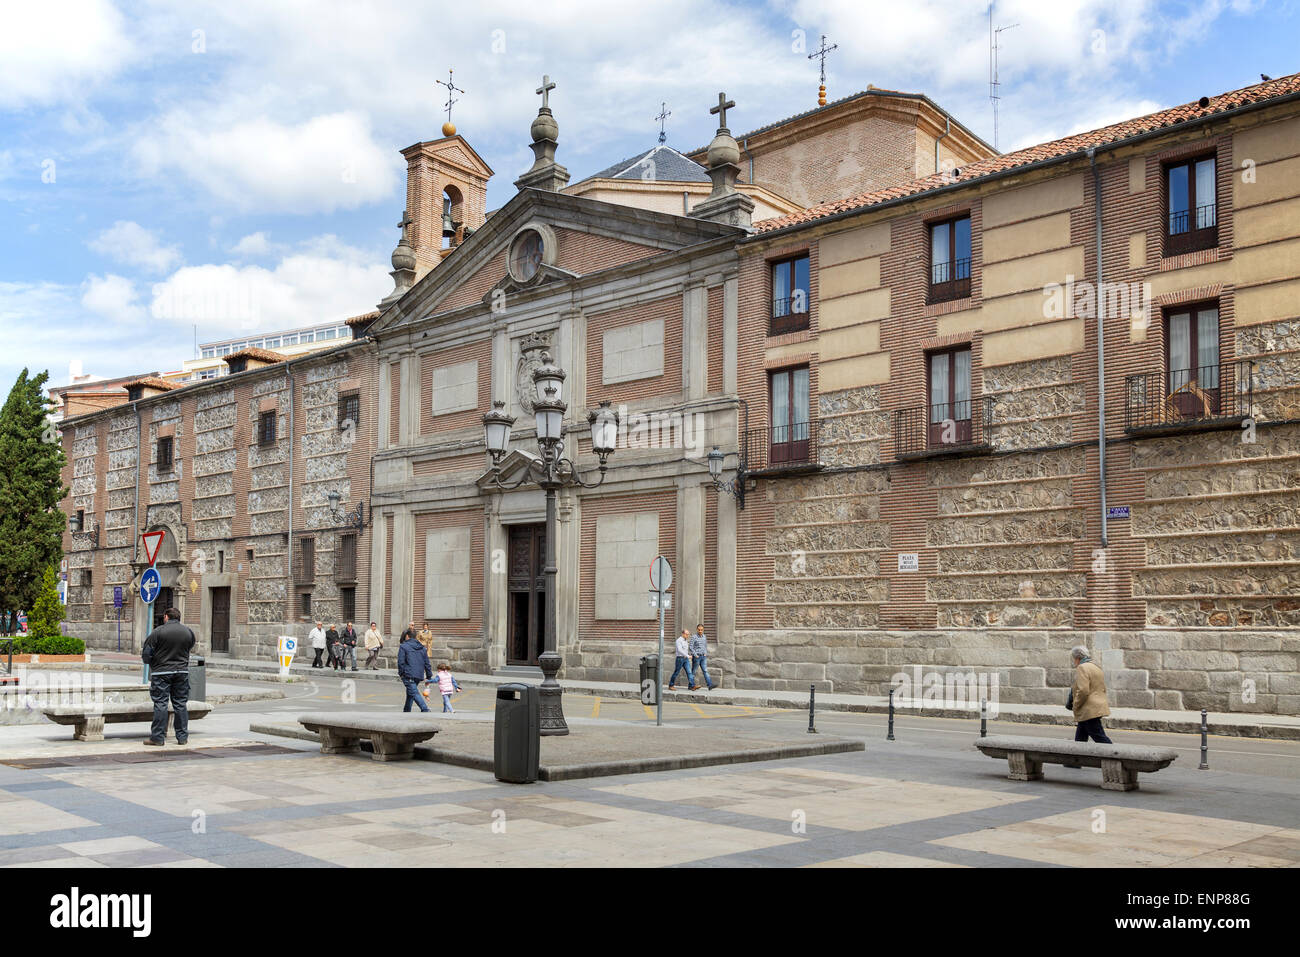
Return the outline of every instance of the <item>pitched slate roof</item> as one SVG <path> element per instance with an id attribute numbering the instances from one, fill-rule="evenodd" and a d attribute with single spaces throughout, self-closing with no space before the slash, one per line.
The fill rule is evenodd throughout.
<path id="1" fill-rule="evenodd" d="M 674 149 L 661 144 L 641 154 L 624 160 L 586 178 L 582 182 L 592 179 L 610 179 L 643 180 L 657 182 L 694 182 L 707 183 L 711 182 L 704 167 Z M 645 175 L 648 169 L 652 171 L 653 175 Z"/>
<path id="2" fill-rule="evenodd" d="M 863 193 L 810 207 L 799 212 L 754 223 L 755 232 L 761 234 L 793 226 L 807 224 L 840 213 L 868 208 L 877 205 L 1036 163 L 1078 154 L 1091 147 L 1104 147 L 1144 133 L 1152 132 L 1252 104 L 1261 105 L 1272 99 L 1300 93 L 1300 72 L 1211 97 L 1205 104 L 1196 101 L 1096 129 L 974 162 L 950 173 L 940 172 L 910 182 Z"/>

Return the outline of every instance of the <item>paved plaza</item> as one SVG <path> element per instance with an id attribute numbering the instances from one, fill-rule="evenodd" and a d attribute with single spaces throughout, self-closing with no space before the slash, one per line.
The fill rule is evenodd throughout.
<path id="1" fill-rule="evenodd" d="M 1199 739 L 1186 735 L 1117 731 L 1116 741 L 1177 747 L 1180 758 L 1167 770 L 1143 776 L 1140 792 L 1101 791 L 1098 770 L 1049 767 L 1044 781 L 1010 782 L 1004 764 L 976 752 L 977 722 L 908 716 L 897 721 L 895 742 L 886 741 L 884 717 L 842 713 L 818 715 L 821 734 L 865 741 L 865 752 L 528 785 L 501 784 L 484 771 L 426 761 L 379 764 L 364 754 L 325 756 L 310 741 L 249 731 L 251 724 L 289 724 L 298 712 L 398 705 L 397 683 L 365 683 L 351 704 L 337 679 L 323 678 L 288 688 L 284 699 L 231 702 L 193 726 L 189 748 L 144 749 L 143 726 L 109 726 L 103 743 L 74 742 L 65 727 L 28 725 L 0 728 L 0 867 L 568 866 L 1065 867 L 1290 867 L 1300 865 L 1300 818 L 1295 801 L 1300 752 L 1296 742 L 1228 737 L 1211 739 L 1211 771 L 1197 771 Z M 570 694 L 564 699 L 575 737 L 609 721 L 638 727 L 638 734 L 759 736 L 787 740 L 806 734 L 807 713 L 672 701 L 665 706 L 666 728 L 653 728 L 653 711 L 634 701 Z M 494 700 L 490 688 L 458 696 L 459 715 L 432 717 L 449 727 L 487 726 Z M 1005 723 L 994 733 L 1057 735 L 1062 729 Z"/>

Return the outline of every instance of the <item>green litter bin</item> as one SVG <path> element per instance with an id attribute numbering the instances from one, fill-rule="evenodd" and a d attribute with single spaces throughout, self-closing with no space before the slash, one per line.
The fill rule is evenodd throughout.
<path id="1" fill-rule="evenodd" d="M 494 738 L 494 771 L 496 779 L 511 783 L 530 783 L 538 780 L 540 760 L 540 705 L 539 692 L 536 686 L 519 683 L 508 683 L 497 687 Z"/>

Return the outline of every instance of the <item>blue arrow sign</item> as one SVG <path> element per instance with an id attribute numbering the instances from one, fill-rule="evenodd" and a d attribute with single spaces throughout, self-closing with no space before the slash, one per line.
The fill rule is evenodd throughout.
<path id="1" fill-rule="evenodd" d="M 157 597 L 161 587 L 160 575 L 154 567 L 150 567 L 142 574 L 140 582 L 140 599 L 147 604 L 152 604 Z"/>

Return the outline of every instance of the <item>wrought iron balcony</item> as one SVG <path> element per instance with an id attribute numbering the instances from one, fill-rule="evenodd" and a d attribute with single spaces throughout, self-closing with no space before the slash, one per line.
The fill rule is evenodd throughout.
<path id="1" fill-rule="evenodd" d="M 808 421 L 789 425 L 747 430 L 743 432 L 740 452 L 744 473 L 750 476 L 757 472 L 806 471 L 820 467 L 819 454 L 821 422 L 813 417 Z"/>
<path id="2" fill-rule="evenodd" d="M 968 454 L 987 450 L 991 447 L 989 435 L 994 401 L 992 395 L 980 398 L 898 410 L 894 413 L 894 439 L 895 457 L 900 460 L 917 459 L 958 454 Z"/>
<path id="3" fill-rule="evenodd" d="M 1159 371 L 1126 376 L 1125 382 L 1125 430 L 1135 434 L 1168 434 L 1187 431 L 1235 427 L 1251 414 L 1253 403 L 1253 361 L 1239 360 L 1185 370 Z"/>
<path id="4" fill-rule="evenodd" d="M 1168 229 L 1165 239 L 1165 255 L 1175 255 L 1218 246 L 1217 215 L 1217 204 L 1207 204 L 1192 210 L 1184 210 L 1168 213 Z"/>
<path id="5" fill-rule="evenodd" d="M 799 296 L 772 300 L 772 316 L 769 328 L 769 335 L 779 335 L 809 329 L 808 297 L 806 292 L 802 292 Z"/>
<path id="6" fill-rule="evenodd" d="M 928 302 L 932 304 L 945 301 L 970 297 L 971 258 L 964 258 L 959 260 L 934 263 L 931 268 Z"/>

